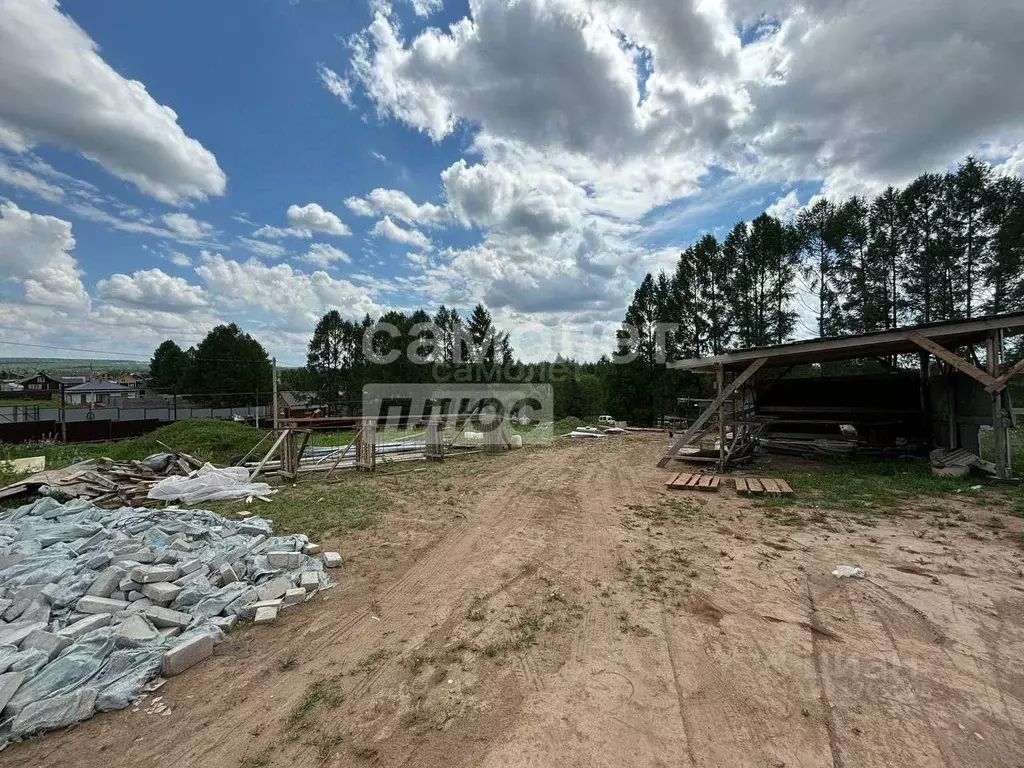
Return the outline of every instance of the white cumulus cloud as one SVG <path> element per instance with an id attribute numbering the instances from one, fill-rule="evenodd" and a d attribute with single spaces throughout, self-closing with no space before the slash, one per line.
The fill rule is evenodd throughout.
<path id="1" fill-rule="evenodd" d="M 76 259 L 70 254 L 75 246 L 71 223 L 52 216 L 30 213 L 11 202 L 0 203 L 0 279 L 16 283 L 23 288 L 25 301 L 30 304 L 87 306 L 88 296 L 81 280 L 81 272 Z"/>
<path id="2" fill-rule="evenodd" d="M 373 235 L 382 236 L 393 241 L 410 245 L 423 249 L 430 248 L 430 240 L 422 233 L 414 229 L 404 229 L 393 222 L 390 217 L 386 216 L 376 223 L 372 231 Z"/>

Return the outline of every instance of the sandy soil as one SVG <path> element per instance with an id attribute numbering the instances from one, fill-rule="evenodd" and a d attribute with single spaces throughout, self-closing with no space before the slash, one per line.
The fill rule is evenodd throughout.
<path id="1" fill-rule="evenodd" d="M 726 489 L 714 495 L 664 490 L 669 471 L 655 467 L 664 441 L 650 436 L 561 443 L 558 448 L 448 464 L 419 473 L 367 479 L 396 500 L 378 528 L 335 542 L 347 559 L 339 587 L 282 617 L 274 626 L 240 630 L 209 660 L 159 690 L 172 714 L 121 711 L 4 750 L 0 764 L 23 766 L 371 766 L 835 766 L 1023 766 L 1024 751 L 1024 553 L 1009 537 L 1023 521 L 1007 518 L 1004 530 L 985 528 L 991 510 L 963 510 L 933 500 L 915 512 L 854 524 L 841 514 L 796 510 L 809 524 L 794 527 L 793 509 L 773 510 Z M 829 574 L 840 562 L 864 566 L 868 579 L 839 582 Z"/>

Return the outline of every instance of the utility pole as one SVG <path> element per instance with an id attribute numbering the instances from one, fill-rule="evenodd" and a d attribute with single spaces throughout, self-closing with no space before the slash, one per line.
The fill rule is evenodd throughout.
<path id="1" fill-rule="evenodd" d="M 273 428 L 276 430 L 278 426 L 277 390 L 278 386 L 276 358 L 275 356 L 272 360 L 272 410 Z"/>
<path id="2" fill-rule="evenodd" d="M 67 444 L 66 419 L 65 389 L 66 385 L 62 382 L 60 385 L 59 396 L 60 394 L 60 415 L 61 429 L 62 443 Z"/>

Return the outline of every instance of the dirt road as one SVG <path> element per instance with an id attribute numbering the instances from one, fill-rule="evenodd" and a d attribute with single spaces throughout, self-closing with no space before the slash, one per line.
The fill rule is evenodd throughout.
<path id="1" fill-rule="evenodd" d="M 667 471 L 654 466 L 663 446 L 660 438 L 631 436 L 445 465 L 419 473 L 368 479 L 394 500 L 378 527 L 336 542 L 347 561 L 338 588 L 282 617 L 276 625 L 237 631 L 217 656 L 160 689 L 169 716 L 127 711 L 105 714 L 75 728 L 11 747 L 0 754 L 0 764 L 24 766 L 421 766 L 762 766 L 860 768 L 875 766 L 1022 766 L 1024 762 L 1024 555 L 1005 535 L 968 521 L 950 522 L 948 507 L 854 525 L 837 513 L 771 510 L 726 490 L 710 495 L 664 490 Z M 861 564 L 870 577 L 841 583 L 829 574 L 840 563 Z"/>

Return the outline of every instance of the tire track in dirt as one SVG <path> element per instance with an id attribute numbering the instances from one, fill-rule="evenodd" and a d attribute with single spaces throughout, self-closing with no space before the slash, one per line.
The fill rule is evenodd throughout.
<path id="1" fill-rule="evenodd" d="M 819 693 L 819 699 L 831 754 L 833 768 L 840 768 L 844 767 L 832 705 L 829 697 L 823 668 L 821 642 L 818 632 L 810 631 L 812 661 Z M 818 610 L 811 584 L 810 578 L 806 578 L 806 592 L 809 605 L 809 613 L 808 622 L 811 627 L 819 625 Z"/>

